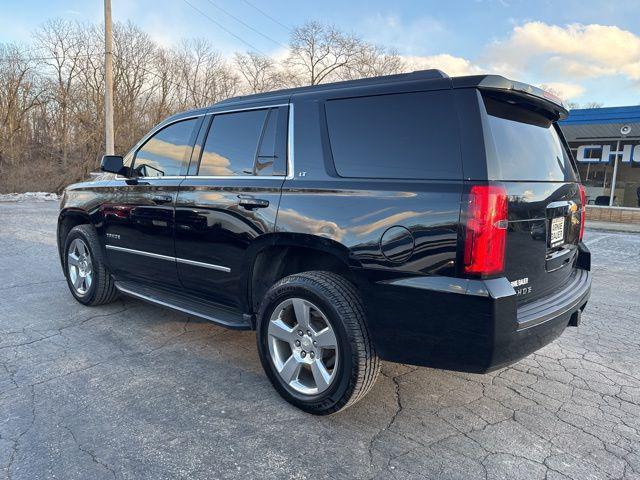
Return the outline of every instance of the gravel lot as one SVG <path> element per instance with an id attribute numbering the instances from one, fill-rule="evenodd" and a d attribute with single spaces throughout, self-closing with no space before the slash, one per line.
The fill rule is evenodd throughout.
<path id="1" fill-rule="evenodd" d="M 384 363 L 382 376 L 366 400 L 339 414 L 321 419 L 307 415 L 286 404 L 270 386 L 259 365 L 253 332 L 231 332 L 203 321 L 126 298 L 106 307 L 85 308 L 73 300 L 64 281 L 55 248 L 56 202 L 0 203 L 0 479 L 223 478 L 356 478 L 573 479 L 640 478 L 640 235 L 587 231 L 587 242 L 593 253 L 595 274 L 592 297 L 580 328 L 569 328 L 558 341 L 511 367 L 488 375 L 471 375 Z"/>

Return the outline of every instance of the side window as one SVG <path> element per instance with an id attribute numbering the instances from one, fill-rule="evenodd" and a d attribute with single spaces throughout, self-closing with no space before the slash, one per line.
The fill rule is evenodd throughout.
<path id="1" fill-rule="evenodd" d="M 171 124 L 159 131 L 144 143 L 136 152 L 134 162 L 134 169 L 139 176 L 148 177 L 174 176 L 183 174 L 191 152 L 191 146 L 193 130 L 199 119 L 190 119 Z"/>
<path id="2" fill-rule="evenodd" d="M 255 174 L 261 176 L 282 175 L 286 175 L 286 140 L 287 118 L 287 109 L 284 107 L 270 109 L 264 128 L 255 166 Z"/>
<path id="3" fill-rule="evenodd" d="M 277 157 L 276 148 L 276 140 L 277 120 L 278 112 L 276 108 L 269 111 L 262 134 L 262 136 L 255 165 L 255 175 L 273 175 L 274 161 Z"/>
<path id="4" fill-rule="evenodd" d="M 214 115 L 203 149 L 198 175 L 210 176 L 254 175 L 254 165 L 258 151 L 258 147 L 269 110 L 264 109 Z"/>
<path id="5" fill-rule="evenodd" d="M 455 109 L 450 92 L 437 91 L 396 94 L 331 100 L 325 102 L 325 109 L 331 149 L 336 170 L 341 177 L 417 179 L 458 179 L 462 177 L 459 149 L 458 127 Z"/>

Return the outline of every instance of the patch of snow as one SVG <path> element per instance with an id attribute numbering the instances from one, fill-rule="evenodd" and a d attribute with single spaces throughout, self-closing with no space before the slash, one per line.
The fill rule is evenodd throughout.
<path id="1" fill-rule="evenodd" d="M 42 192 L 27 192 L 25 193 L 18 193 L 0 194 L 0 202 L 14 202 L 33 201 L 37 202 L 52 201 L 59 201 L 59 197 L 56 193 Z"/>

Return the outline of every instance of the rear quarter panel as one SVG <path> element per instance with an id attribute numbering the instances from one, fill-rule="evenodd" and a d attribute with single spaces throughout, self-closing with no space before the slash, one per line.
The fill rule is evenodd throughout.
<path id="1" fill-rule="evenodd" d="M 372 274 L 383 272 L 387 275 L 436 274 L 453 276 L 455 269 L 460 202 L 462 191 L 462 180 L 394 180 L 343 178 L 337 175 L 334 168 L 323 110 L 324 96 L 303 95 L 293 98 L 295 113 L 292 141 L 295 169 L 284 183 L 277 221 L 277 230 L 309 234 L 332 239 L 348 248 L 352 263 Z M 414 244 L 413 254 L 404 262 L 391 261 L 382 254 L 380 242 L 385 231 L 394 226 L 404 227 L 411 232 Z M 452 145 L 451 156 L 441 161 L 459 161 L 460 152 L 457 145 Z"/>
<path id="2" fill-rule="evenodd" d="M 304 180 L 290 180 L 285 182 L 277 222 L 277 230 L 309 234 L 331 239 L 347 247 L 352 261 L 362 269 L 399 275 L 406 274 L 430 274 L 453 275 L 455 270 L 459 205 L 462 188 L 460 182 L 389 182 L 370 180 L 327 180 L 310 181 Z M 390 227 L 402 226 L 412 234 L 414 245 L 413 254 L 404 262 L 391 261 L 382 254 L 380 242 L 383 235 Z"/>

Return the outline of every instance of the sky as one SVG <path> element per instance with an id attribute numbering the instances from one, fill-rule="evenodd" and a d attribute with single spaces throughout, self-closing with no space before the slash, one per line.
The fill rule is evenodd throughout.
<path id="1" fill-rule="evenodd" d="M 637 105 L 640 101 L 640 0 L 467 0 L 463 1 L 343 0 L 112 0 L 114 22 L 132 20 L 162 45 L 172 46 L 184 38 L 206 38 L 222 53 L 229 56 L 236 51 L 256 50 L 269 55 L 284 55 L 291 29 L 312 19 L 331 24 L 381 46 L 392 47 L 416 68 L 440 68 L 451 76 L 480 73 L 495 73 L 536 85 L 544 84 L 552 88 L 566 100 L 579 103 L 598 102 L 606 106 Z M 0 42 L 30 42 L 33 30 L 49 18 L 58 17 L 86 22 L 101 22 L 103 18 L 103 0 L 0 0 Z"/>

